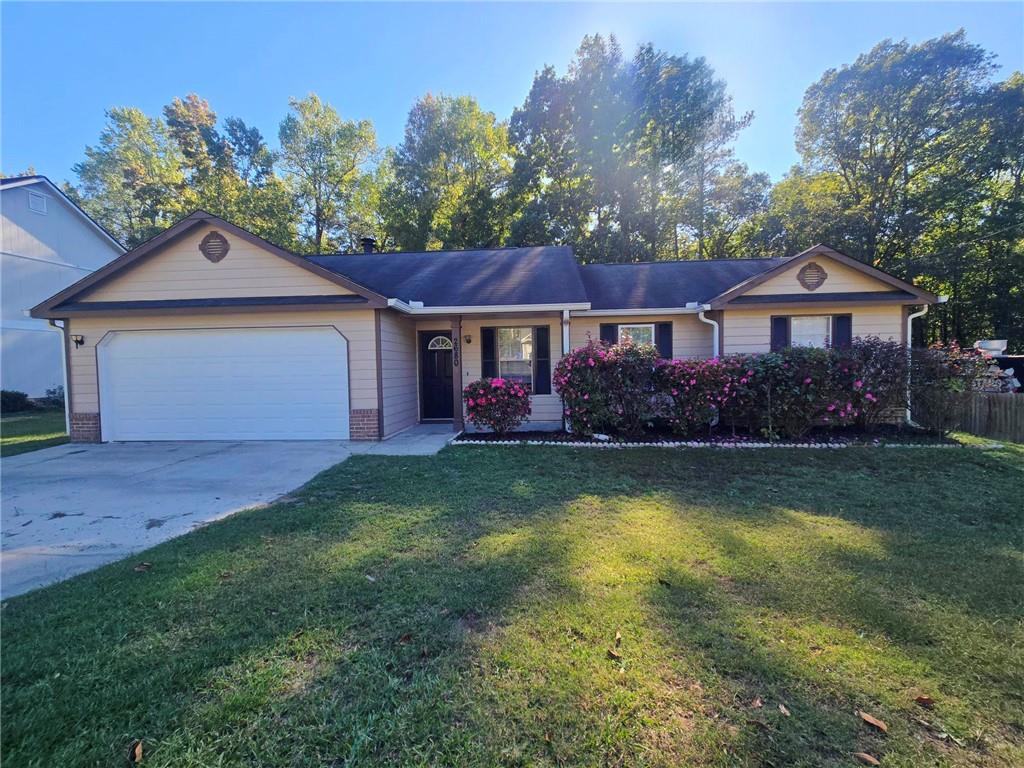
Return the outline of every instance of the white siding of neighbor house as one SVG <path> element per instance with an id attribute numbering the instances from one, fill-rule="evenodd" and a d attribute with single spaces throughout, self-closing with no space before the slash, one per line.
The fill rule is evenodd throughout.
<path id="1" fill-rule="evenodd" d="M 374 409 L 378 408 L 375 328 L 374 311 L 370 309 L 354 310 L 266 311 L 213 314 L 114 316 L 101 317 L 89 316 L 76 317 L 69 321 L 69 333 L 84 336 L 84 344 L 76 349 L 72 344 L 70 351 L 70 371 L 73 411 L 77 413 L 99 413 L 99 403 L 96 344 L 110 331 L 280 327 L 307 326 L 333 326 L 348 340 L 350 408 L 355 409 Z"/>
<path id="2" fill-rule="evenodd" d="M 60 334 L 44 320 L 27 317 L 27 311 L 50 296 L 64 289 L 122 253 L 121 249 L 103 235 L 79 212 L 42 182 L 0 190 L 0 344 L 2 388 L 23 391 L 33 397 L 45 395 L 46 390 L 63 384 L 62 344 Z M 42 214 L 29 209 L 29 192 L 45 195 L 47 212 Z"/>
<path id="3" fill-rule="evenodd" d="M 353 292 L 329 280 L 300 267 L 261 247 L 211 226 L 199 228 L 128 268 L 118 276 L 88 292 L 80 299 L 87 301 L 115 301 L 313 295 L 347 295 Z M 200 241 L 210 232 L 216 230 L 226 237 L 230 249 L 221 261 L 212 264 L 199 250 Z"/>
<path id="4" fill-rule="evenodd" d="M 618 316 L 602 316 L 596 317 L 584 316 L 571 318 L 570 333 L 570 346 L 574 349 L 585 345 L 590 339 L 600 341 L 600 325 L 605 324 L 655 324 L 661 322 L 673 322 L 672 343 L 672 358 L 704 358 L 713 356 L 713 334 L 711 326 L 700 321 L 696 314 L 636 315 L 623 314 Z"/>
<path id="5" fill-rule="evenodd" d="M 828 304 L 807 308 L 786 308 L 726 309 L 724 315 L 724 354 L 770 352 L 771 317 L 777 315 L 795 316 L 800 315 L 821 315 L 852 314 L 852 335 L 856 337 L 876 336 L 884 340 L 903 341 L 904 316 L 903 307 L 897 304 Z"/>
<path id="6" fill-rule="evenodd" d="M 415 322 L 394 312 L 382 311 L 380 315 L 380 332 L 384 437 L 417 424 L 419 416 L 418 393 L 417 336 Z"/>
<path id="7" fill-rule="evenodd" d="M 744 292 L 744 295 L 801 294 L 810 293 L 798 282 L 797 275 L 806 263 L 817 263 L 826 271 L 827 277 L 824 283 L 813 292 L 818 293 L 860 292 L 871 291 L 891 291 L 898 290 L 891 285 L 825 256 L 815 256 L 809 261 L 793 267 Z"/>

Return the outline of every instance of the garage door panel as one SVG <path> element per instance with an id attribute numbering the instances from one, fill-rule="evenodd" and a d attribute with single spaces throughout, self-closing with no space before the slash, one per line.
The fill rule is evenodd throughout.
<path id="1" fill-rule="evenodd" d="M 348 439 L 348 357 L 346 340 L 331 327 L 115 332 L 99 346 L 101 393 L 101 421 L 105 440 Z"/>

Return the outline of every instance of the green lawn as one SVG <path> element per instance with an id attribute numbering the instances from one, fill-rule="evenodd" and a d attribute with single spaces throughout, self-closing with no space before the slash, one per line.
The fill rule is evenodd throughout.
<path id="1" fill-rule="evenodd" d="M 41 410 L 32 412 L 11 414 L 0 418 L 0 456 L 9 456 L 27 452 L 67 442 L 65 415 L 63 410 Z"/>
<path id="2" fill-rule="evenodd" d="M 143 739 L 143 766 L 557 765 L 772 766 L 857 765 L 853 752 L 868 752 L 887 766 L 1007 766 L 1024 764 L 1024 648 L 1020 489 L 1024 487 L 1024 450 L 1014 446 L 999 451 L 895 449 L 716 451 L 617 451 L 468 447 L 425 458 L 354 457 L 279 504 L 236 516 L 89 575 L 7 602 L 2 613 L 2 731 L 5 766 L 110 766 L 122 764 L 133 739 Z M 859 709 L 887 723 L 887 735 L 860 721 Z M 914 703 L 923 694 L 935 700 L 931 710 Z"/>

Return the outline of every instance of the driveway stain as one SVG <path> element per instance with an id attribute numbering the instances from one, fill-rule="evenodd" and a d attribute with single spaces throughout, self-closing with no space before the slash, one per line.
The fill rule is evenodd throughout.
<path id="1" fill-rule="evenodd" d="M 167 520 L 164 518 L 151 518 L 146 522 L 145 527 L 148 530 L 156 528 L 162 527 Z"/>

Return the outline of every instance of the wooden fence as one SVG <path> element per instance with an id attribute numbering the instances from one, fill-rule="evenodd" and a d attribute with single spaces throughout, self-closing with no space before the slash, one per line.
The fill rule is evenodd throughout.
<path id="1" fill-rule="evenodd" d="M 1001 440 L 1024 442 L 1024 394 L 1002 393 L 974 392 L 962 408 L 959 429 L 975 435 Z"/>

